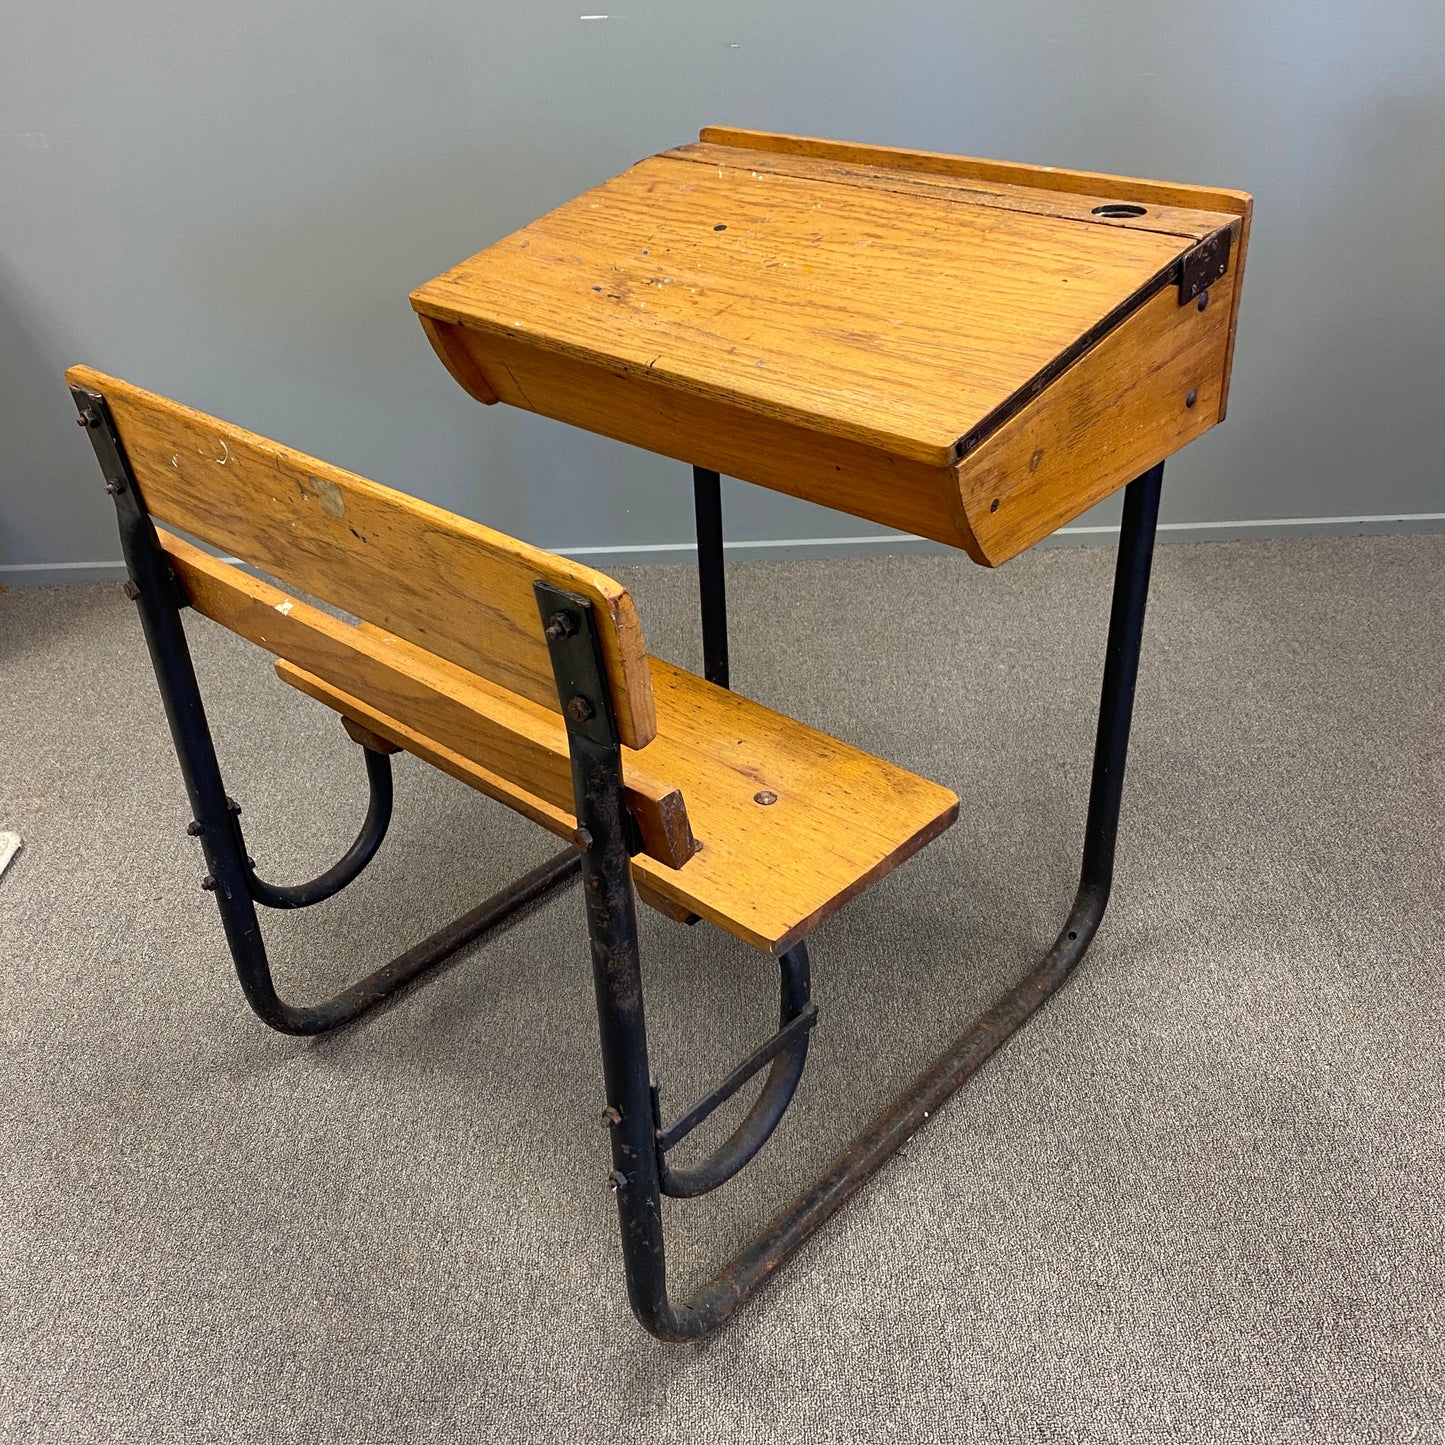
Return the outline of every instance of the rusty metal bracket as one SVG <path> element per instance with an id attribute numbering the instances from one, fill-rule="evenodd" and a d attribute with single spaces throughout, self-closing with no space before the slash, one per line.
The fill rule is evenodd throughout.
<path id="1" fill-rule="evenodd" d="M 1231 225 L 1215 232 L 1198 243 L 1185 254 L 1179 264 L 1179 305 L 1187 304 L 1228 271 L 1234 231 Z"/>

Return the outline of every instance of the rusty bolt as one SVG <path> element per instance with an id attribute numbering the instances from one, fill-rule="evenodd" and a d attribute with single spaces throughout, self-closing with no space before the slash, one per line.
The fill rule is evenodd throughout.
<path id="1" fill-rule="evenodd" d="M 765 806 L 769 806 L 777 802 L 777 793 L 768 790 L 764 790 L 754 794 L 754 801 L 759 804 Z"/>
<path id="2" fill-rule="evenodd" d="M 1200 292 L 1197 299 L 1197 309 L 1201 312 L 1205 310 L 1209 301 L 1209 293 L 1207 289 Z"/>
<path id="3" fill-rule="evenodd" d="M 131 579 L 127 579 L 122 586 L 123 593 L 130 600 L 134 602 L 138 600 L 141 594 L 140 590 L 136 583 Z"/>
<path id="4" fill-rule="evenodd" d="M 614 1127 L 621 1122 L 621 1112 L 609 1104 L 601 1113 L 601 1125 L 606 1128 Z"/>
<path id="5" fill-rule="evenodd" d="M 572 836 L 574 844 L 583 852 L 589 851 L 593 842 L 592 835 L 585 827 L 577 827 Z"/>
<path id="6" fill-rule="evenodd" d="M 627 1180 L 625 1175 L 619 1171 L 613 1170 L 608 1177 L 608 1187 L 610 1192 L 616 1194 L 621 1188 L 625 1187 Z"/>
<path id="7" fill-rule="evenodd" d="M 545 636 L 550 640 L 557 640 L 572 636 L 577 630 L 577 621 L 572 613 L 560 610 L 552 615 L 545 630 Z"/>
<path id="8" fill-rule="evenodd" d="M 567 716 L 573 721 L 580 724 L 587 721 L 595 716 L 595 710 L 588 699 L 579 695 L 570 699 L 566 706 Z"/>
<path id="9" fill-rule="evenodd" d="M 201 882 L 201 886 L 204 891 L 211 892 L 216 891 L 218 884 L 216 879 L 213 875 L 207 874 Z"/>
<path id="10" fill-rule="evenodd" d="M 99 414 L 92 408 L 87 408 L 80 412 L 76 419 L 77 424 L 83 428 L 98 427 L 100 420 Z"/>
<path id="11" fill-rule="evenodd" d="M 1186 408 L 1193 408 L 1197 401 L 1197 390 L 1192 388 L 1187 392 L 1185 400 Z"/>
<path id="12" fill-rule="evenodd" d="M 205 831 L 203 824 L 197 820 L 193 820 L 187 824 L 186 831 L 189 836 L 194 837 L 200 837 Z"/>

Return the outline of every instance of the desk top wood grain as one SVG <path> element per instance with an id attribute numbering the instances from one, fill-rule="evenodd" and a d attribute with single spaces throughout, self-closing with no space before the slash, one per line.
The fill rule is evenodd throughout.
<path id="1" fill-rule="evenodd" d="M 501 400 L 686 460 L 951 543 L 992 564 L 1011 556 L 1134 475 L 1115 477 L 1121 459 L 1140 472 L 1222 417 L 1249 199 L 1244 194 L 757 133 L 707 130 L 700 141 L 653 157 L 532 223 L 417 290 L 411 298 L 435 347 L 458 381 L 482 401 Z M 1142 387 L 1124 444 L 1103 444 L 1063 464 L 1080 447 L 1049 396 L 1075 421 L 1092 407 L 1107 430 L 1112 402 L 1088 363 L 1110 336 L 1130 327 L 1136 367 L 1110 366 L 1107 384 L 1116 394 Z M 1232 257 L 1206 308 L 1149 305 L 1170 288 L 1188 251 L 1228 231 Z M 1141 214 L 1101 214 L 1122 204 Z"/>

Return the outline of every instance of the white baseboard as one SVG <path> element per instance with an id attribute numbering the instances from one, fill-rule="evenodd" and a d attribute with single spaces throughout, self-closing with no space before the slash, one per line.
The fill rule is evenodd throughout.
<path id="1" fill-rule="evenodd" d="M 1160 522 L 1160 540 L 1190 542 L 1243 540 L 1296 535 L 1386 535 L 1445 531 L 1445 512 L 1334 517 L 1283 518 L 1213 522 Z M 830 558 L 883 554 L 941 553 L 951 549 L 908 534 L 887 533 L 859 536 L 727 541 L 724 548 L 730 561 Z M 123 562 L 115 561 L 0 564 L 0 586 L 16 587 L 121 581 L 126 576 Z M 694 542 L 620 546 L 560 546 L 549 549 L 565 556 L 594 563 L 603 560 L 614 566 L 688 562 L 696 552 Z M 1118 524 L 1064 527 L 1039 545 L 1099 545 L 1118 534 Z"/>
<path id="2" fill-rule="evenodd" d="M 16 587 L 67 585 L 121 581 L 127 574 L 122 561 L 91 561 L 0 565 L 0 587 Z"/>
<path id="3" fill-rule="evenodd" d="M 1299 535 L 1387 535 L 1445 530 L 1445 512 L 1336 517 L 1283 518 L 1235 521 L 1159 523 L 1161 541 L 1196 542 L 1242 540 Z M 779 560 L 801 558 L 831 558 L 883 554 L 942 553 L 954 549 L 907 534 L 887 533 L 859 536 L 724 542 L 729 561 Z M 689 561 L 695 553 L 695 543 L 690 542 L 601 547 L 554 547 L 549 549 L 574 559 L 617 566 Z M 1101 545 L 1119 534 L 1119 524 L 1064 527 L 1039 545 Z"/>

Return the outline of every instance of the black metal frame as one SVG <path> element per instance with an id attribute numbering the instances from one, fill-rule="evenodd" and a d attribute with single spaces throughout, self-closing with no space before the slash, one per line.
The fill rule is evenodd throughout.
<path id="1" fill-rule="evenodd" d="M 724 567 L 724 547 L 719 472 L 693 466 L 695 512 L 698 548 L 700 608 L 705 680 L 725 688 L 730 687 Z"/>
<path id="2" fill-rule="evenodd" d="M 390 757 L 378 749 L 362 745 L 371 798 L 359 836 L 339 862 L 310 882 L 298 885 L 271 885 L 256 876 L 239 820 L 241 809 L 226 792 L 180 615 L 188 602 L 162 549 L 104 396 L 78 387 L 71 391 L 116 507 L 122 549 L 128 572 L 126 593 L 136 603 L 193 814 L 187 832 L 198 839 L 209 871 L 201 886 L 214 894 L 242 990 L 252 1009 L 266 1024 L 284 1033 L 313 1036 L 350 1023 L 432 967 L 576 875 L 581 864 L 574 849 L 564 851 L 378 969 L 321 1003 L 302 1007 L 286 1002 L 276 993 L 255 905 L 286 909 L 310 906 L 330 897 L 353 880 L 371 860 L 385 835 L 393 805 Z"/>
<path id="3" fill-rule="evenodd" d="M 194 817 L 187 830 L 200 842 L 244 996 L 263 1022 L 286 1033 L 316 1034 L 352 1021 L 441 960 L 581 872 L 590 939 L 613 1167 L 627 1288 L 633 1310 L 647 1330 L 669 1342 L 700 1338 L 722 1325 L 897 1151 L 1066 980 L 1086 952 L 1107 907 L 1163 468 L 1161 462 L 1126 488 L 1103 678 L 1080 880 L 1065 926 L 1041 962 L 990 1007 L 801 1194 L 686 1303 L 673 1303 L 666 1284 L 662 1198 L 696 1196 L 734 1177 L 766 1143 L 795 1095 L 816 1017 L 806 945 L 800 943 L 780 957 L 779 1029 L 671 1127 L 663 1126 L 660 1091 L 650 1075 L 631 857 L 638 840 L 624 801 L 621 746 L 590 602 L 540 580 L 535 585 L 568 738 L 577 817 L 576 849 L 567 850 L 405 953 L 322 1004 L 296 1007 L 277 997 L 255 907 L 304 908 L 332 896 L 362 872 L 384 838 L 393 803 L 390 760 L 382 741 L 359 733 L 369 784 L 369 807 L 357 839 L 338 863 L 306 884 L 281 886 L 261 881 L 247 852 L 237 806 L 225 791 L 180 616 L 188 602 L 162 550 L 104 397 L 77 387 L 72 392 L 115 503 L 128 573 L 127 593 L 137 604 Z M 728 686 L 722 527 L 717 473 L 694 468 L 706 677 Z M 724 1143 L 691 1169 L 673 1168 L 666 1156 L 706 1118 L 766 1068 L 766 1079 L 747 1115 Z"/>
<path id="4" fill-rule="evenodd" d="M 737 1133 L 694 1176 L 702 1187 L 714 1187 L 752 1157 L 780 1118 L 801 1071 L 810 1024 L 805 955 L 789 984 L 786 958 L 781 1031 L 671 1130 L 662 1129 L 656 1086 L 650 1081 L 641 972 L 622 790 L 621 754 L 588 602 L 539 583 L 537 589 L 569 732 L 577 813 L 584 841 L 583 874 L 598 1011 L 615 1189 L 629 1298 L 637 1318 L 654 1335 L 671 1342 L 703 1337 L 728 1320 L 897 1151 L 1072 974 L 1100 925 L 1110 893 L 1123 780 L 1163 471 L 1161 462 L 1126 488 L 1107 645 L 1079 886 L 1063 929 L 1040 963 L 991 1006 L 801 1194 L 686 1303 L 674 1303 L 668 1295 L 661 1205 L 662 1195 L 699 1190 L 670 1188 L 665 1151 L 773 1056 L 769 1082 Z M 697 469 L 701 595 L 710 669 L 726 677 L 720 524 L 716 526 L 715 475 Z"/>

